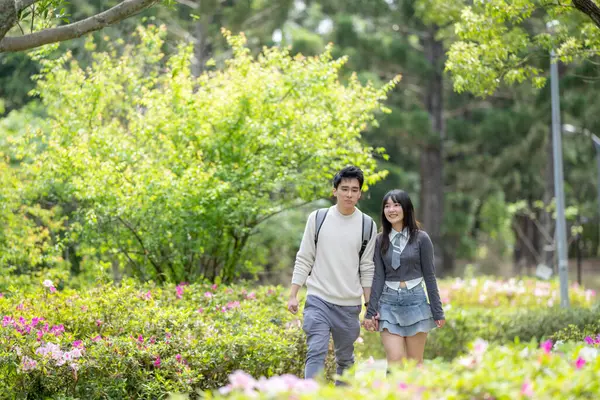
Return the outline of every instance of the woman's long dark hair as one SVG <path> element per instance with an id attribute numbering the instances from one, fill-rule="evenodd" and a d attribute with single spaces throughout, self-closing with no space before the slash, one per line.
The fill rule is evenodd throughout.
<path id="1" fill-rule="evenodd" d="M 417 234 L 420 226 L 415 217 L 414 206 L 409 196 L 404 190 L 395 189 L 388 192 L 383 198 L 381 209 L 382 243 L 381 241 L 381 254 L 384 255 L 388 250 L 390 244 L 389 235 L 392 229 L 392 224 L 387 219 L 385 215 L 385 206 L 389 199 L 396 203 L 400 204 L 403 210 L 403 226 L 408 229 L 409 235 L 409 243 L 413 241 Z"/>

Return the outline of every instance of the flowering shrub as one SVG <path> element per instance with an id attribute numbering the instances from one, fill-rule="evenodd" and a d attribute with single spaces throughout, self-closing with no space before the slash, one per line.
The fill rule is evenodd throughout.
<path id="1" fill-rule="evenodd" d="M 468 349 L 468 344 L 479 337 L 496 344 L 505 344 L 518 340 L 522 342 L 533 340 L 541 341 L 552 336 L 570 325 L 583 329 L 600 321 L 600 307 L 595 306 L 586 308 L 578 308 L 574 307 L 567 309 L 557 307 L 523 308 L 472 308 L 466 307 L 462 308 L 450 307 L 446 312 L 447 324 L 441 329 L 435 329 L 429 334 L 425 350 L 425 358 L 432 359 L 439 357 L 450 360 L 463 353 Z M 364 332 L 363 337 L 363 343 L 356 347 L 364 355 L 379 358 L 385 358 L 379 333 Z"/>
<path id="2" fill-rule="evenodd" d="M 23 397 L 68 396 L 84 398 L 123 398 L 128 397 L 161 398 L 172 392 L 191 393 L 225 384 L 228 375 L 238 369 L 250 370 L 265 376 L 287 373 L 300 374 L 303 369 L 305 346 L 298 320 L 286 311 L 281 288 L 262 287 L 252 291 L 239 286 L 225 287 L 214 285 L 143 286 L 128 281 L 118 288 L 110 285 L 102 285 L 86 291 L 56 290 L 54 282 L 44 282 L 37 293 L 16 296 L 6 295 L 0 298 L 0 382 L 5 392 L 22 393 Z"/>
<path id="3" fill-rule="evenodd" d="M 440 280 L 439 285 L 440 296 L 445 306 L 460 307 L 472 306 L 477 307 L 517 307 L 521 308 L 552 307 L 560 304 L 560 294 L 558 281 L 543 281 L 531 278 L 499 280 L 495 277 L 482 277 L 464 280 L 459 278 L 444 280 Z M 597 301 L 596 291 L 582 288 L 576 282 L 569 287 L 569 298 L 572 306 L 589 306 Z"/>
<path id="4" fill-rule="evenodd" d="M 288 377 L 255 380 L 252 376 L 239 371 L 231 376 L 230 383 L 219 391 L 212 393 L 207 397 L 218 399 L 272 399 L 276 393 L 278 398 L 294 398 L 311 399 L 389 399 L 393 398 L 420 399 L 522 399 L 597 398 L 600 394 L 600 382 L 597 378 L 600 373 L 599 342 L 554 344 L 550 341 L 543 342 L 539 347 L 535 341 L 525 345 L 491 346 L 481 338 L 470 344 L 470 353 L 451 362 L 436 361 L 426 362 L 421 368 L 409 362 L 401 368 L 393 370 L 389 378 L 384 378 L 383 370 L 364 374 L 361 379 L 347 379 L 352 385 L 347 387 L 334 387 Z"/>
<path id="5" fill-rule="evenodd" d="M 299 317 L 290 315 L 284 306 L 287 289 L 274 287 L 245 288 L 241 286 L 186 284 L 161 286 L 125 281 L 118 287 L 105 283 L 83 290 L 74 290 L 68 287 L 72 283 L 51 276 L 39 278 L 35 287 L 11 288 L 0 294 L 0 385 L 7 393 L 22 393 L 23 397 L 38 398 L 163 398 L 169 393 L 193 393 L 226 385 L 229 375 L 237 370 L 250 371 L 253 375 L 267 377 L 258 386 L 269 385 L 270 376 L 280 386 L 297 385 L 291 376 L 276 377 L 283 374 L 302 376 L 306 347 Z M 493 344 L 507 344 L 518 338 L 523 342 L 547 338 L 571 324 L 584 332 L 600 320 L 600 309 L 592 307 L 565 309 L 541 307 L 462 307 L 453 302 L 446 306 L 447 326 L 431 333 L 426 348 L 426 359 L 440 358 L 433 365 L 465 354 L 471 341 L 479 337 Z M 356 345 L 357 355 L 363 359 L 384 357 L 378 333 L 363 333 Z M 314 385 L 301 381 L 300 386 L 309 391 Z M 329 354 L 327 371 L 331 372 L 333 364 Z"/>

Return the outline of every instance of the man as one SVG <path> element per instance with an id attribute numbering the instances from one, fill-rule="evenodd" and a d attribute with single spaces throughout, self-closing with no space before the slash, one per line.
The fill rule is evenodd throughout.
<path id="1" fill-rule="evenodd" d="M 305 366 L 305 378 L 314 378 L 324 367 L 328 348 L 330 333 L 333 337 L 338 376 L 354 364 L 354 344 L 360 333 L 359 315 L 362 308 L 362 294 L 368 302 L 374 273 L 373 255 L 377 230 L 375 222 L 366 216 L 363 222 L 363 213 L 355 207 L 360 198 L 364 179 L 363 173 L 358 167 L 350 166 L 338 171 L 333 181 L 333 194 L 337 200 L 336 205 L 329 208 L 319 229 L 316 210 L 309 216 L 300 248 L 296 257 L 288 306 L 288 310 L 295 314 L 298 310 L 297 294 L 302 285 L 307 284 L 307 296 L 304 312 L 303 328 L 307 336 L 308 351 Z M 363 245 L 363 229 L 366 234 L 362 256 L 359 254 Z M 318 231 L 318 240 L 314 239 Z"/>

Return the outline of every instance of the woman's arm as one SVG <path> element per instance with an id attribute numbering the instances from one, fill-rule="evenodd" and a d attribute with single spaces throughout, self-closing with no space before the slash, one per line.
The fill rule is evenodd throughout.
<path id="1" fill-rule="evenodd" d="M 426 286 L 434 321 L 444 320 L 445 318 L 439 293 L 435 274 L 434 251 L 433 244 L 428 234 L 423 231 L 419 231 L 419 235 L 421 236 L 419 243 L 420 257 L 422 272 Z"/>

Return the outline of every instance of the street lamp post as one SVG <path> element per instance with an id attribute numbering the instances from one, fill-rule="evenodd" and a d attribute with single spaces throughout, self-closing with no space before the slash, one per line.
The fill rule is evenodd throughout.
<path id="1" fill-rule="evenodd" d="M 551 50 L 550 55 L 552 126 L 554 170 L 554 179 L 556 206 L 556 235 L 558 262 L 558 267 L 560 286 L 560 305 L 564 308 L 569 308 L 568 283 L 568 253 L 566 235 L 565 203 L 564 196 L 564 187 L 562 145 L 560 113 L 558 74 L 558 66 L 554 50 Z M 547 28 L 552 31 L 557 25 L 558 21 L 551 21 L 547 24 Z"/>
<path id="2" fill-rule="evenodd" d="M 600 228 L 600 138 L 588 130 L 584 128 L 578 128 L 570 124 L 564 124 L 562 127 L 563 131 L 570 133 L 579 133 L 584 135 L 589 138 L 593 141 L 596 152 L 597 172 L 597 192 L 598 212 L 598 216 L 599 230 Z M 599 236 L 600 238 L 600 231 Z"/>
<path id="3" fill-rule="evenodd" d="M 593 141 L 596 152 L 597 170 L 598 168 L 597 177 L 598 180 L 597 185 L 597 190 L 598 214 L 598 218 L 599 228 L 600 226 L 600 138 L 597 136 L 592 134 L 591 136 Z M 600 234 L 599 237 L 600 239 Z"/>

